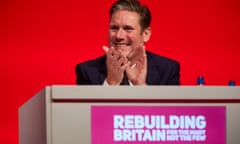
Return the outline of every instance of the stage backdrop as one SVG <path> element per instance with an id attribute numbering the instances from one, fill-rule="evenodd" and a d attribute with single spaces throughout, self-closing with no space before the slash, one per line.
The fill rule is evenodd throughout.
<path id="1" fill-rule="evenodd" d="M 37 92 L 48 85 L 59 84 L 75 85 L 75 65 L 80 62 L 95 58 L 103 54 L 102 46 L 107 44 L 107 37 L 109 17 L 108 12 L 109 6 L 116 0 L 100 0 L 92 1 L 70 0 L 0 0 L 0 67 L 1 65 L 0 77 L 1 81 L 0 86 L 1 91 L 0 112 L 0 143 L 18 144 L 18 107 L 22 104 Z M 226 85 L 230 79 L 236 80 L 238 85 L 240 82 L 240 70 L 239 66 L 240 44 L 240 1 L 236 0 L 202 0 L 198 1 L 186 0 L 143 0 L 144 3 L 148 5 L 152 12 L 152 37 L 150 41 L 147 45 L 147 49 L 156 53 L 178 60 L 181 64 L 181 81 L 182 85 L 196 85 L 196 78 L 200 75 L 204 76 L 207 85 Z"/>

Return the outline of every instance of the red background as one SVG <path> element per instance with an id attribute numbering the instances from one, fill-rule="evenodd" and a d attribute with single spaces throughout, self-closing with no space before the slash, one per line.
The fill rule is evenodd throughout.
<path id="1" fill-rule="evenodd" d="M 75 64 L 94 58 L 103 54 L 102 46 L 107 44 L 107 35 L 109 18 L 108 11 L 109 7 L 115 0 L 86 1 L 72 0 L 43 0 L 39 1 L 29 0 L 0 0 L 0 67 L 1 65 L 0 77 L 1 81 L 0 122 L 1 131 L 0 136 L 0 143 L 18 143 L 18 109 L 22 104 L 47 85 L 60 84 L 75 85 Z M 240 0 L 201 0 L 197 1 L 189 0 L 143 0 L 144 3 L 148 5 L 152 12 L 153 19 L 152 24 L 152 37 L 150 41 L 147 45 L 147 49 L 159 54 L 178 60 L 181 64 L 181 81 L 182 85 L 195 85 L 197 76 L 202 75 L 205 77 L 207 85 L 227 85 L 228 80 L 233 79 L 239 84 L 240 80 L 239 55 L 240 41 Z"/>

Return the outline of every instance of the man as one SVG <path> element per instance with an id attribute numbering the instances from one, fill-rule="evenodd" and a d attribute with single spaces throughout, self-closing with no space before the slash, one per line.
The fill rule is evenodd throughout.
<path id="1" fill-rule="evenodd" d="M 77 84 L 94 85 L 121 85 L 124 81 L 124 84 L 137 85 L 178 85 L 180 77 L 180 67 L 179 63 L 175 61 L 152 53 L 145 50 L 145 43 L 150 39 L 151 35 L 151 30 L 150 26 L 151 20 L 151 14 L 148 8 L 140 3 L 138 0 L 119 0 L 114 3 L 110 9 L 110 19 L 109 30 L 108 35 L 109 47 L 103 45 L 103 50 L 105 51 L 106 55 L 96 59 L 79 64 L 76 67 Z"/>

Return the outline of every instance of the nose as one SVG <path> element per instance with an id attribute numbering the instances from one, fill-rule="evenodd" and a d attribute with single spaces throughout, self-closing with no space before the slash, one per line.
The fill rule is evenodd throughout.
<path id="1" fill-rule="evenodd" d="M 116 38 L 117 40 L 121 40 L 124 39 L 124 31 L 122 29 L 118 29 L 118 31 L 116 33 Z"/>

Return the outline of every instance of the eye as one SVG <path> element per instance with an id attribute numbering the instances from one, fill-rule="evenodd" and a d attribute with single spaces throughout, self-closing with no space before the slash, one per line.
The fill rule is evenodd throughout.
<path id="1" fill-rule="evenodd" d="M 124 29 L 125 30 L 129 32 L 132 32 L 130 31 L 134 30 L 134 28 L 130 26 L 125 26 Z"/>
<path id="2" fill-rule="evenodd" d="M 115 25 L 111 25 L 113 26 L 110 26 L 110 30 L 116 31 L 120 28 L 119 27 Z"/>

